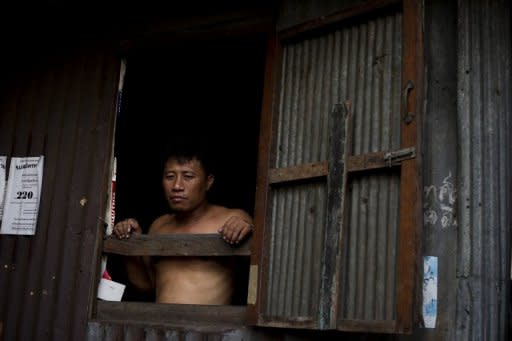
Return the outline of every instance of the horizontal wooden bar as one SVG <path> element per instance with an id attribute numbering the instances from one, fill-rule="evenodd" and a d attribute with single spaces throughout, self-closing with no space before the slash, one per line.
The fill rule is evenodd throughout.
<path id="1" fill-rule="evenodd" d="M 112 236 L 104 239 L 103 252 L 123 255 L 128 256 L 195 256 L 250 256 L 250 239 L 246 240 L 238 245 L 232 245 L 227 243 L 221 238 L 219 234 L 170 234 L 166 235 L 135 235 L 127 239 L 118 239 Z"/>
<path id="2" fill-rule="evenodd" d="M 368 0 L 346 8 L 332 14 L 326 16 L 322 16 L 288 28 L 279 32 L 280 39 L 286 39 L 294 37 L 303 33 L 309 32 L 313 30 L 323 28 L 329 25 L 335 24 L 344 20 L 352 18 L 387 7 L 400 4 L 402 0 Z"/>
<path id="3" fill-rule="evenodd" d="M 288 318 L 275 316 L 269 317 L 262 315 L 259 321 L 259 325 L 267 327 L 286 328 L 309 329 L 318 329 L 318 322 L 311 317 L 292 317 Z"/>
<path id="4" fill-rule="evenodd" d="M 113 302 L 98 300 L 97 302 L 96 319 L 100 320 L 117 321 L 136 321 L 140 323 L 189 326 L 190 325 L 200 325 L 203 327 L 210 325 L 228 325 L 232 327 L 242 326 L 246 325 L 246 306 L 216 305 L 165 304 L 159 303 L 135 302 Z"/>
<path id="5" fill-rule="evenodd" d="M 313 178 L 326 176 L 328 173 L 328 162 L 318 162 L 316 163 L 307 163 L 300 165 L 291 167 L 281 168 L 274 168 L 270 170 L 269 175 L 269 183 L 273 184 L 291 181 L 303 180 Z"/>
<path id="6" fill-rule="evenodd" d="M 351 172 L 361 171 L 388 167 L 384 157 L 387 152 L 374 152 L 358 155 L 350 156 L 348 159 L 348 171 Z"/>
<path id="7" fill-rule="evenodd" d="M 309 163 L 296 166 L 281 168 L 274 168 L 270 170 L 269 179 L 269 183 L 272 184 L 295 181 L 304 180 L 321 177 L 324 177 L 328 175 L 328 161 L 323 161 L 325 162 Z M 372 152 L 367 154 L 353 155 L 348 157 L 347 166 L 347 171 L 352 172 L 369 170 L 389 167 L 389 165 L 385 159 L 386 152 Z"/>

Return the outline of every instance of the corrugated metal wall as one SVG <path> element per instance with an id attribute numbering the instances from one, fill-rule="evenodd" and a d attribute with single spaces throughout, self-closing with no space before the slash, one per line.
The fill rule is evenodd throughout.
<path id="1" fill-rule="evenodd" d="M 395 298 L 396 256 L 399 209 L 399 188 L 400 180 L 398 172 L 384 171 L 374 175 L 354 176 L 349 182 L 349 216 L 344 237 L 346 241 L 345 248 L 345 270 L 341 275 L 345 290 L 340 294 L 341 319 L 382 320 L 393 320 L 395 316 Z M 348 65 L 348 73 L 342 73 L 342 81 L 346 81 L 341 97 L 354 98 L 354 112 L 353 155 L 370 152 L 396 150 L 400 145 L 400 99 L 402 48 L 402 22 L 401 13 L 375 20 L 347 32 L 344 47 L 342 65 Z"/>
<path id="2" fill-rule="evenodd" d="M 354 113 L 353 154 L 398 149 L 400 141 L 401 26 L 401 13 L 396 13 L 337 30 L 322 36 L 286 43 L 283 48 L 281 90 L 277 135 L 275 168 L 287 167 L 312 162 L 327 160 L 329 129 L 328 118 L 334 104 L 347 100 L 352 100 Z M 395 273 L 388 271 L 396 265 L 395 253 L 398 223 L 398 198 L 399 174 L 386 174 L 354 179 L 351 184 L 346 265 L 348 272 L 343 274 L 347 289 L 340 297 L 340 303 L 343 308 L 342 319 L 394 319 Z M 277 187 L 271 191 L 272 222 L 269 280 L 266 315 L 285 317 L 300 321 L 314 320 L 317 315 L 320 293 L 320 275 L 327 197 L 325 181 L 312 184 Z"/>
<path id="3" fill-rule="evenodd" d="M 3 339 L 52 340 L 82 340 L 91 273 L 94 229 L 100 228 L 95 215 L 104 199 L 103 184 L 106 180 L 106 162 L 111 140 L 110 131 L 116 82 L 117 62 L 108 55 L 77 55 L 73 58 L 57 58 L 45 67 L 26 69 L 32 64 L 21 61 L 14 80 L 2 74 L 0 98 L 0 154 L 11 156 L 46 154 L 45 174 L 38 231 L 34 237 L 0 236 L 0 320 Z M 504 1 L 458 1 L 459 25 L 451 40 L 458 41 L 458 88 L 452 85 L 450 76 L 437 69 L 447 79 L 429 78 L 429 99 L 445 98 L 429 110 L 432 138 L 430 142 L 431 152 L 424 156 L 425 169 L 435 172 L 431 183 L 436 184 L 451 170 L 457 170 L 458 208 L 459 222 L 451 231 L 437 226 L 426 232 L 424 238 L 453 251 L 438 254 L 440 263 L 439 312 L 452 304 L 456 307 L 456 318 L 448 311 L 435 330 L 417 328 L 413 338 L 420 340 L 456 339 L 506 340 L 510 323 L 506 309 L 510 296 L 509 278 L 510 224 L 510 161 L 510 132 L 511 96 L 510 67 L 511 57 L 510 34 L 510 2 Z M 91 322 L 86 336 L 90 340 L 238 339 L 340 339 L 383 339 L 380 335 L 328 333 L 265 329 L 251 329 L 249 337 L 238 332 L 209 333 L 164 327 L 134 327 L 120 324 Z M 441 61 L 449 71 L 455 65 L 446 50 L 456 46 L 448 44 L 439 46 L 440 36 L 426 36 L 435 58 L 427 63 L 430 70 Z M 429 1 L 424 4 L 428 9 L 433 2 L 439 6 L 437 14 L 444 15 L 448 1 Z M 459 161 L 453 155 L 453 148 L 442 148 L 452 142 L 457 134 Z M 457 101 L 457 123 L 444 112 L 456 114 L 450 101 Z M 447 238 L 447 234 L 455 231 L 460 238 L 457 245 Z M 459 288 L 452 288 L 448 279 L 443 282 L 442 275 L 459 281 Z M 82 196 L 89 200 L 85 208 L 78 205 Z M 457 297 L 449 301 L 451 291 L 457 291 Z M 389 338 L 410 340 L 411 336 Z M 315 184 L 310 190 L 320 193 Z M 450 271 L 457 263 L 457 273 Z"/>
<path id="4" fill-rule="evenodd" d="M 190 341 L 232 341 L 264 339 L 265 338 L 256 338 L 254 333 L 250 333 L 247 329 L 224 330 L 220 328 L 205 327 L 196 329 L 192 328 L 176 328 L 152 326 L 145 326 L 122 323 L 103 323 L 91 322 L 88 329 L 86 339 L 90 341 L 115 340 L 160 341 L 158 340 L 179 341 L 183 340 Z"/>
<path id="5" fill-rule="evenodd" d="M 45 155 L 45 161 L 42 194 L 37 228 L 35 236 L 0 235 L 0 321 L 3 326 L 3 340 L 80 340 L 84 336 L 91 293 L 90 288 L 96 267 L 94 251 L 99 229 L 104 226 L 98 217 L 102 217 L 107 195 L 107 177 L 112 137 L 115 99 L 119 64 L 113 53 L 84 51 L 60 51 L 43 60 L 27 58 L 5 71 L 0 96 L 0 155 L 14 156 Z"/>
<path id="6" fill-rule="evenodd" d="M 426 112 L 424 116 L 422 165 L 424 194 L 423 201 L 425 218 L 423 228 L 422 249 L 423 255 L 438 257 L 438 288 L 438 298 L 436 329 L 419 329 L 415 331 L 427 336 L 421 340 L 454 340 L 455 331 L 453 325 L 455 315 L 456 283 L 457 228 L 456 223 L 443 222 L 443 217 L 455 212 L 457 199 L 456 189 L 457 183 L 457 108 L 456 104 L 457 92 L 457 71 L 454 67 L 457 63 L 457 40 L 456 9 L 457 5 L 455 1 L 435 0 L 428 3 L 425 7 L 425 64 L 428 65 L 427 82 Z M 438 194 L 444 188 L 451 188 L 452 200 L 450 203 L 449 192 L 441 201 Z M 414 336 L 419 339 L 419 335 Z"/>
<path id="7" fill-rule="evenodd" d="M 459 280 L 456 317 L 457 339 L 488 340 L 505 340 L 508 331 L 510 303 L 510 279 L 511 170 L 511 79 L 510 1 L 458 1 L 458 98 L 457 102 L 459 145 L 459 246 L 457 264 L 457 276 Z"/>

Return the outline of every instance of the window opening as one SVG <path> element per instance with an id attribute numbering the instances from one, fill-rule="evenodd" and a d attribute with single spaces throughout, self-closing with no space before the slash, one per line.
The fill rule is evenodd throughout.
<path id="1" fill-rule="evenodd" d="M 167 47 L 130 51 L 126 57 L 127 69 L 120 112 L 116 123 L 115 154 L 117 161 L 116 206 L 116 222 L 131 217 L 136 217 L 145 233 L 153 220 L 168 211 L 161 185 L 161 157 L 170 141 L 180 141 L 186 143 L 201 140 L 207 143 L 215 177 L 215 182 L 208 195 L 209 201 L 215 204 L 242 209 L 253 216 L 259 130 L 265 49 L 265 37 L 245 37 L 220 40 L 182 43 Z M 123 301 L 154 301 L 154 296 L 137 291 L 127 280 L 122 256 L 111 254 L 107 268 L 114 280 L 127 284 Z M 233 304 L 241 305 L 246 303 L 249 257 L 237 257 L 235 290 Z"/>

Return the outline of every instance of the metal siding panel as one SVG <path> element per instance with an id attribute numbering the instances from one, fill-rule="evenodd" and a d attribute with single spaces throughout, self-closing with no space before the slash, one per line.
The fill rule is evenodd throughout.
<path id="1" fill-rule="evenodd" d="M 54 114 L 50 112 L 50 102 L 54 88 L 49 85 L 55 81 L 55 73 L 51 70 L 45 70 L 44 74 L 32 77 L 37 81 L 37 86 L 39 90 L 37 98 L 33 98 L 34 107 L 35 127 L 40 127 L 43 129 L 33 129 L 33 147 L 30 155 L 47 155 L 46 151 L 47 133 L 50 120 L 47 118 Z M 24 294 L 24 301 L 21 307 L 22 309 L 23 323 L 28 326 L 34 326 L 36 318 L 34 306 L 39 304 L 39 296 L 44 294 L 40 282 L 40 273 L 37 271 L 28 271 L 26 282 L 28 295 Z M 38 255 L 43 252 L 44 245 L 44 241 L 47 237 L 47 230 L 44 228 L 38 229 L 36 235 L 32 237 L 31 254 Z M 29 262 L 26 268 L 31 269 L 39 269 L 42 261 L 42 257 L 29 257 Z M 22 328 L 20 331 L 20 339 L 33 339 L 33 328 Z M 39 219 L 42 221 L 46 217 L 47 202 L 41 202 Z M 45 173 L 49 167 L 46 166 Z"/>
<path id="2" fill-rule="evenodd" d="M 456 326 L 470 325 L 472 328 L 456 328 L 456 339 L 507 339 L 507 310 L 510 292 L 508 283 L 511 270 L 507 267 L 510 251 L 510 112 L 511 97 L 510 68 L 511 56 L 510 33 L 510 3 L 506 1 L 459 1 L 458 44 L 458 100 L 457 104 L 459 133 L 458 150 L 460 156 L 459 183 L 459 244 L 457 264 L 459 283 L 457 295 Z"/>
<path id="3" fill-rule="evenodd" d="M 32 237 L 28 236 L 18 236 L 14 237 L 8 237 L 14 246 L 11 255 L 11 259 L 7 261 L 13 271 L 9 275 L 9 279 L 7 298 L 7 305 L 9 310 L 6 315 L 5 322 L 6 327 L 5 336 L 6 339 L 16 339 L 20 337 L 20 321 L 23 315 L 22 314 L 23 305 L 18 303 L 24 301 L 27 296 L 33 296 L 33 292 L 29 292 L 27 288 L 27 280 L 29 259 L 31 254 L 32 242 Z M 31 78 L 26 76 L 22 76 L 23 81 L 19 95 L 16 99 L 18 103 L 16 107 L 18 114 L 16 118 L 16 123 L 14 139 L 12 146 L 12 156 L 33 155 L 32 144 L 33 140 L 32 133 L 34 126 L 35 117 L 33 107 L 33 103 L 37 101 L 37 96 L 38 80 L 39 74 L 35 75 Z M 16 297 L 15 303 L 11 300 Z M 36 141 L 36 143 L 42 143 L 42 141 Z"/>
<path id="4" fill-rule="evenodd" d="M 333 104 L 343 100 L 352 100 L 355 113 L 353 154 L 395 149 L 400 145 L 400 130 L 401 14 L 397 13 L 333 31 L 322 36 L 287 42 L 283 47 L 281 90 L 277 125 L 276 168 L 293 166 L 303 163 L 325 161 L 328 139 L 327 118 Z M 395 274 L 398 218 L 398 197 L 399 175 L 393 172 L 380 175 L 358 178 L 352 182 L 350 218 L 346 233 L 348 238 L 346 264 L 347 273 L 341 275 L 347 291 L 341 293 L 339 303 L 344 308 L 340 318 L 394 319 Z M 325 210 L 326 193 L 325 183 L 318 183 L 315 198 L 307 199 L 299 193 L 311 193 L 305 186 L 300 185 L 300 192 L 289 187 L 271 189 L 271 263 L 269 268 L 270 284 L 267 295 L 268 306 L 266 312 L 269 316 L 293 319 L 306 316 L 316 319 L 317 304 L 315 300 L 318 280 L 317 269 L 310 273 L 307 269 L 301 274 L 310 281 L 297 282 L 297 264 L 310 264 L 299 261 L 298 246 L 310 246 L 313 258 L 321 256 L 320 238 L 314 238 L 309 233 L 304 215 L 305 205 L 312 199 Z M 315 216 L 315 236 L 322 236 L 324 220 Z M 300 294 L 310 283 L 315 285 L 307 303 Z M 295 311 L 298 299 L 302 300 L 300 311 Z"/>
<path id="5" fill-rule="evenodd" d="M 184 326 L 175 327 L 173 326 L 147 326 L 131 324 L 119 322 L 102 322 L 97 321 L 93 322 L 89 322 L 87 326 L 86 340 L 91 341 L 128 341 L 132 340 L 149 341 L 208 340 L 224 340 L 229 341 L 258 339 L 259 332 L 246 328 L 230 329 L 224 329 L 213 326 L 188 327 Z M 261 333 L 263 339 L 268 339 L 265 333 Z"/>
<path id="6" fill-rule="evenodd" d="M 318 305 L 320 282 L 319 273 L 323 239 L 315 237 L 323 235 L 325 213 L 325 186 L 322 182 L 291 187 L 285 186 L 273 189 L 270 202 L 273 209 L 272 233 L 269 275 L 270 287 L 267 300 L 266 317 L 281 318 L 303 321 L 314 320 L 318 310 Z"/>
<path id="7" fill-rule="evenodd" d="M 101 193 L 105 189 L 107 164 L 111 142 L 118 63 L 111 52 L 68 51 L 51 61 L 45 60 L 32 66 L 20 65 L 26 69 L 21 73 L 30 83 L 23 84 L 13 80 L 5 81 L 7 87 L 14 87 L 18 84 L 19 94 L 13 98 L 2 97 L 1 121 L 18 123 L 11 138 L 0 138 L 0 149 L 10 156 L 45 155 L 45 165 L 42 196 L 36 233 L 34 237 L 0 235 L 2 270 L 17 269 L 8 273 L 0 283 L 3 310 L 1 317 L 4 322 L 4 336 L 9 339 L 82 339 L 85 331 L 90 287 L 94 272 L 91 265 L 95 241 L 100 225 L 98 219 L 105 201 Z M 78 203 L 81 197 L 88 198 L 88 203 L 83 207 Z M 9 109 L 11 101 L 15 101 L 16 108 Z"/>
<path id="8" fill-rule="evenodd" d="M 341 279 L 344 283 L 339 302 L 341 309 L 339 319 L 384 320 L 394 320 L 396 251 L 397 243 L 399 174 L 391 172 L 381 172 L 381 174 L 368 176 L 354 176 L 350 182 L 348 221 L 345 231 L 345 273 L 341 273 Z M 400 142 L 399 130 L 401 57 L 401 14 L 397 14 L 375 19 L 346 30 L 343 35 L 346 46 L 351 46 L 351 56 L 348 60 L 349 75 L 354 76 L 341 80 L 349 87 L 344 90 L 348 98 L 354 98 L 354 121 L 353 154 L 398 149 Z"/>

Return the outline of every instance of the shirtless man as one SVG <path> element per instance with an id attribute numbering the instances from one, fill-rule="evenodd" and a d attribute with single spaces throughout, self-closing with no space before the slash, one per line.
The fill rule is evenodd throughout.
<path id="1" fill-rule="evenodd" d="M 196 155 L 173 155 L 168 158 L 164 166 L 162 182 L 164 193 L 172 212 L 156 219 L 150 227 L 148 234 L 191 233 L 196 234 L 219 233 L 225 241 L 231 244 L 238 244 L 253 231 L 252 219 L 246 212 L 236 209 L 231 209 L 211 204 L 206 200 L 206 194 L 214 181 L 213 175 L 209 173 L 200 157 Z M 232 260 L 221 257 L 160 257 L 150 266 L 149 258 L 130 257 L 127 261 L 127 273 L 130 281 L 140 290 L 155 290 L 157 303 L 198 304 L 230 304 L 234 289 L 234 265 Z M 115 224 L 114 233 L 119 239 L 128 238 L 133 234 L 139 234 L 143 231 L 135 219 L 127 219 Z"/>

